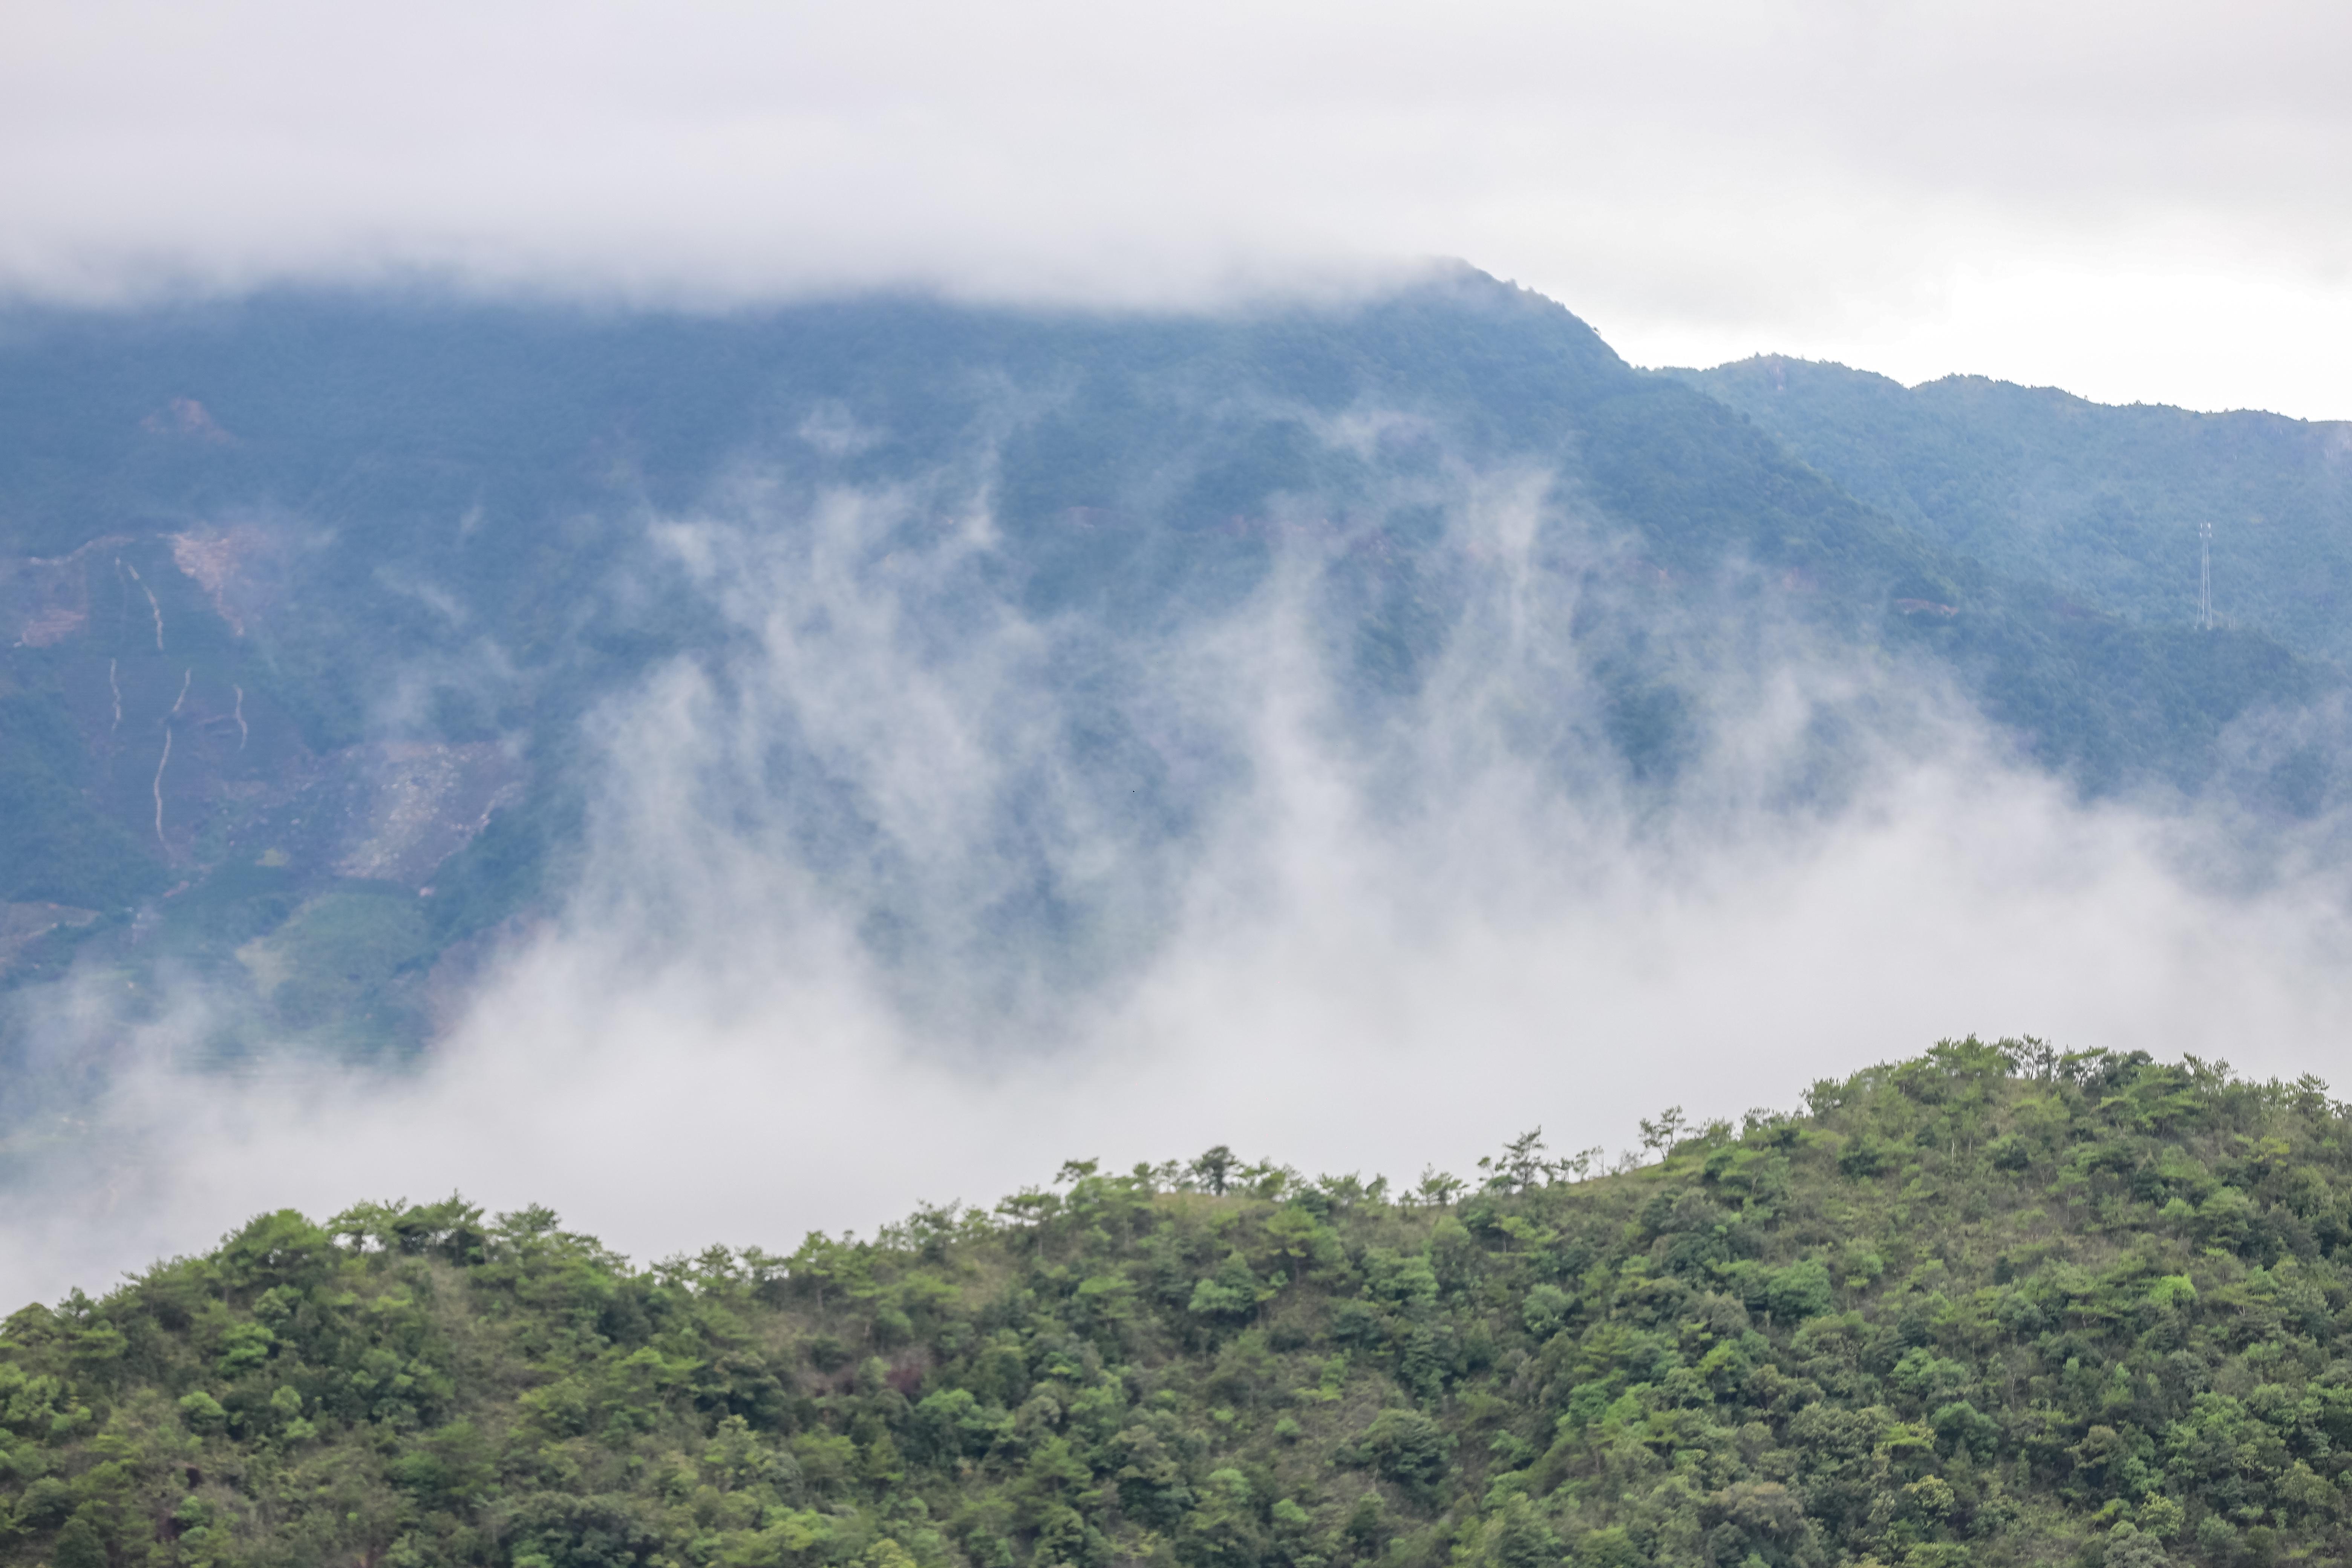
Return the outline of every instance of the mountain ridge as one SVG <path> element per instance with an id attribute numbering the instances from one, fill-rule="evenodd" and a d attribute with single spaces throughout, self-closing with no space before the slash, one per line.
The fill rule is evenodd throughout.
<path id="1" fill-rule="evenodd" d="M 1467 1183 L 1433 1171 L 1412 1189 L 1238 1160 L 1227 1149 L 1117 1175 L 1087 1160 L 986 1211 L 930 1206 L 866 1239 L 811 1235 L 791 1256 L 720 1247 L 635 1269 L 537 1207 L 489 1220 L 465 1202 L 362 1204 L 320 1226 L 289 1211 L 258 1216 L 212 1253 L 160 1263 L 107 1295 L 19 1310 L 0 1328 L 0 1428 L 7 1433 L 0 1561 L 822 1564 L 1473 1565 L 2249 1563 L 2341 1555 L 2352 1443 L 2352 1113 L 2315 1081 L 2251 1083 L 2213 1064 L 1968 1038 L 1809 1089 L 1804 1111 L 1692 1126 L 1670 1110 L 1612 1175 L 1517 1138 Z"/>
<path id="2" fill-rule="evenodd" d="M 2142 622 L 2191 623 L 2197 607 L 2199 523 L 2215 527 L 2216 606 L 2225 620 L 2260 626 L 2296 649 L 2342 664 L 2352 648 L 2335 629 L 2352 561 L 2344 542 L 2352 524 L 2352 421 L 2307 421 L 2249 409 L 2205 414 L 2156 404 L 2099 405 L 2062 390 L 1955 374 L 1909 387 L 1875 374 L 1780 356 L 1760 356 L 1706 370 L 1659 373 L 1707 391 L 1758 422 L 1833 481 L 1936 540 L 1979 555 L 2004 570 L 2039 576 Z"/>
<path id="3" fill-rule="evenodd" d="M 17 314 L 0 338 L 0 808 L 26 828 L 0 847 L 7 928 L 47 926 L 9 944 L 11 995 L 87 973 L 158 1010 L 167 972 L 202 984 L 223 1024 L 199 1053 L 286 1038 L 347 1058 L 404 1060 L 422 1047 L 467 945 L 560 907 L 587 855 L 599 765 L 591 717 L 673 668 L 739 683 L 766 632 L 663 542 L 673 525 L 719 526 L 791 586 L 831 504 L 853 497 L 890 531 L 844 544 L 842 584 L 902 627 L 1016 624 L 1064 648 L 1043 688 L 1072 781 L 1118 809 L 1131 860 L 1179 860 L 1247 762 L 1243 741 L 1153 729 L 1173 683 L 1154 664 L 1187 637 L 1265 602 L 1284 571 L 1313 585 L 1304 616 L 1360 741 L 1400 718 L 1498 596 L 1518 592 L 1545 648 L 1502 706 L 1537 719 L 1510 742 L 1561 790 L 1598 778 L 1666 810 L 1738 712 L 1734 677 L 1802 647 L 1863 672 L 1915 668 L 1958 689 L 2017 763 L 2053 773 L 2086 798 L 2221 804 L 2253 834 L 2299 834 L 2344 802 L 2352 741 L 2333 720 L 2342 669 L 2253 631 L 2143 624 L 1904 527 L 1706 391 L 1632 368 L 1563 305 L 1466 272 L 1371 301 L 1224 318 L 1055 315 L 890 296 L 708 317 L 341 295 L 278 294 L 171 312 Z M 919 925 L 875 867 L 906 859 L 864 786 L 777 721 L 774 772 L 737 793 L 813 803 L 791 831 L 860 916 L 878 958 L 920 968 Z M 1884 715 L 1857 701 L 1811 726 L 1784 793 L 1829 805 Z M 1018 902 L 989 915 L 1040 952 L 1088 928 L 1087 893 L 1041 860 Z M 1473 536 L 1497 476 L 1525 482 L 1525 540 L 1506 552 Z M 104 1053 L 35 1051 L 14 1003 L 0 1030 L 17 1063 Z M 1101 953 L 1040 961 L 1073 975 L 1118 966 Z M 1034 843 L 1007 799 L 988 831 Z M 9 1083 L 18 1107 L 47 1103 L 29 1068 Z M 988 541 L 971 548 L 953 520 L 984 516 Z M 838 640 L 810 644 L 819 660 L 862 657 Z"/>

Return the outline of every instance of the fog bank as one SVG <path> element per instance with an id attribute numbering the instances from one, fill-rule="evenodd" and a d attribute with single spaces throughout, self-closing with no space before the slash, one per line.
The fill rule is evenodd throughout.
<path id="1" fill-rule="evenodd" d="M 1612 589 L 1538 568 L 1539 533 L 1591 526 L 1550 512 L 1539 475 L 1454 474 L 1440 493 L 1450 540 L 1476 568 L 1441 651 L 1402 693 L 1367 700 L 1349 637 L 1345 545 L 1294 538 L 1268 584 L 1231 612 L 1115 638 L 1074 617 L 1034 617 L 992 582 L 998 548 L 983 486 L 811 492 L 744 481 L 694 515 L 654 520 L 651 541 L 726 635 L 604 704 L 589 726 L 595 784 L 582 879 L 547 921 L 514 932 L 462 1019 L 414 1071 L 342 1072 L 287 1051 L 233 1079 L 173 1065 L 212 1021 L 199 988 L 134 1030 L 86 976 L 45 998 L 54 1050 L 110 1048 L 130 1068 L 13 1205 L 0 1295 L 45 1299 L 211 1240 L 257 1210 L 459 1192 L 497 1210 L 537 1201 L 639 1258 L 723 1242 L 787 1250 L 806 1230 L 873 1226 L 926 1200 L 989 1203 L 1078 1157 L 1125 1166 L 1227 1143 L 1309 1173 L 1457 1171 L 1538 1123 L 1556 1149 L 1628 1146 L 1636 1119 L 1676 1103 L 1699 1118 L 1795 1103 L 1806 1084 L 1966 1033 L 2224 1058 L 2258 1074 L 2330 1073 L 2352 983 L 2341 883 L 2317 870 L 2229 882 L 2199 869 L 2230 858 L 2218 827 L 2200 816 L 2081 803 L 2014 755 L 1928 668 L 1843 652 L 1803 626 L 1707 602 L 1659 626 L 1706 722 L 1671 780 L 1643 779 L 1601 742 L 1604 683 L 1577 625 Z"/>

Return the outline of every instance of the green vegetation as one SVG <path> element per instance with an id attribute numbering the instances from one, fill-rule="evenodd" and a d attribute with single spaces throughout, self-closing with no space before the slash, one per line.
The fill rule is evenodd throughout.
<path id="1" fill-rule="evenodd" d="M 1118 1176 L 1083 1162 L 991 1211 L 926 1210 L 866 1241 L 813 1237 L 790 1258 L 722 1248 L 637 1270 L 538 1208 L 489 1220 L 467 1204 L 362 1205 L 320 1226 L 289 1211 L 261 1216 L 206 1257 L 163 1263 L 108 1296 L 21 1310 L 0 1331 L 5 1561 L 76 1568 L 137 1563 L 791 1564 L 795 1568 L 974 1568 L 1151 1562 L 1192 1568 L 1542 1568 L 1553 1564 L 2247 1563 L 2346 1560 L 2351 1463 L 2352 1112 L 2315 1084 L 2248 1083 L 2210 1065 L 1969 1040 L 1811 1090 L 1807 1113 L 1689 1129 L 1674 1114 L 1643 1126 L 1659 1163 L 1592 1178 L 1523 1137 L 1467 1184 L 1433 1173 L 1412 1191 L 1207 1156 Z"/>
<path id="2" fill-rule="evenodd" d="M 92 808 L 79 787 L 80 746 L 58 706 L 0 685 L 0 820 L 8 829 L 0 835 L 0 901 L 87 901 L 100 908 L 118 907 L 163 887 L 163 868 L 120 823 L 108 820 Z"/>
<path id="3" fill-rule="evenodd" d="M 2216 611 L 2228 624 L 2263 633 L 2300 654 L 2352 661 L 2352 636 L 2344 615 L 2352 573 L 2352 426 L 2245 411 L 2210 415 L 2158 405 L 2104 406 L 2052 388 L 2031 388 L 1976 376 L 1950 376 L 1913 387 L 1846 367 L 1767 355 L 1700 372 L 1669 372 L 1734 406 L 1843 489 L 1938 545 L 1974 556 L 1999 571 L 2147 626 L 2189 626 L 2197 616 L 2200 524 L 2212 524 Z"/>
<path id="4" fill-rule="evenodd" d="M 270 933 L 238 949 L 238 955 L 278 1019 L 316 1039 L 353 1042 L 347 1048 L 362 1055 L 368 1043 L 393 1032 L 380 1015 L 394 1011 L 392 981 L 429 955 L 426 918 L 413 895 L 378 884 L 359 883 L 348 889 L 331 890 L 302 905 Z"/>

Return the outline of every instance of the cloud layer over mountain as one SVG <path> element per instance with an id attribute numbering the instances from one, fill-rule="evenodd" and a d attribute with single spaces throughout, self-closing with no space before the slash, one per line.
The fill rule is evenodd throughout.
<path id="1" fill-rule="evenodd" d="M 0 84 L 0 199 L 11 213 L 0 278 L 16 289 L 80 298 L 282 278 L 398 278 L 416 268 L 503 288 L 722 300 L 891 282 L 938 285 L 965 295 L 1153 304 L 1359 283 L 1405 258 L 1458 254 L 1572 302 L 1641 363 L 1707 363 L 1762 350 L 1845 359 L 1912 380 L 1958 369 L 2062 384 L 2093 396 L 2352 415 L 2352 233 L 2337 194 L 2352 177 L 2352 20 L 2327 4 L 1852 6 L 1818 0 L 1621 7 L 1231 5 L 1119 11 L 1041 0 L 984 11 L 905 0 L 876 6 L 426 5 L 360 12 L 258 0 L 202 6 L 39 2 L 14 6 Z"/>
<path id="2" fill-rule="evenodd" d="M 1456 1168 L 1538 1122 L 1559 1148 L 1627 1144 L 1634 1120 L 1670 1102 L 1722 1116 L 1958 1031 L 2042 1033 L 2067 1047 L 2212 1052 L 2290 1077 L 2325 1062 L 2346 1003 L 2352 929 L 2322 879 L 2277 875 L 2230 892 L 2197 868 L 2218 840 L 2194 819 L 2076 804 L 2062 785 L 2016 764 L 1927 666 L 1855 663 L 1731 595 L 1654 627 L 1703 662 L 1727 618 L 1748 654 L 1705 673 L 1706 749 L 1664 794 L 1574 744 L 1599 700 L 1569 628 L 1580 606 L 1528 563 L 1546 519 L 1540 475 L 1455 471 L 1433 489 L 1453 543 L 1483 566 L 1443 658 L 1402 704 L 1368 712 L 1339 675 L 1328 601 L 1346 552 L 1302 533 L 1269 585 L 1226 616 L 1118 653 L 1069 617 L 1033 617 L 987 589 L 994 541 L 983 488 L 782 489 L 749 479 L 652 531 L 730 634 L 712 656 L 670 661 L 602 707 L 589 726 L 595 790 L 585 865 L 556 918 L 518 933 L 454 1034 L 411 1076 L 259 1062 L 242 1079 L 184 1070 L 173 1055 L 210 1026 L 201 986 L 137 1031 L 135 1062 L 8 1237 L 13 1295 L 45 1295 L 204 1241 L 259 1208 L 460 1190 L 501 1208 L 539 1199 L 641 1256 L 730 1241 L 786 1247 L 805 1228 L 873 1225 L 921 1200 L 989 1199 L 1076 1157 L 1155 1161 L 1223 1141 L 1316 1170 Z M 1171 841 L 1084 754 L 1114 717 L 1202 803 L 1199 834 Z M 111 1001 L 89 982 L 51 996 L 53 1049 L 122 1037 Z M 1095 945 L 1065 940 L 1048 906 L 1074 910 Z"/>

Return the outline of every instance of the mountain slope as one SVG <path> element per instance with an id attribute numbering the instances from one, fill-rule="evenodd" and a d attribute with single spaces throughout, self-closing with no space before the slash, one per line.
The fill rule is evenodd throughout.
<path id="1" fill-rule="evenodd" d="M 534 1210 L 489 1221 L 464 1204 L 362 1205 L 320 1226 L 289 1212 L 259 1217 L 209 1255 L 159 1265 L 106 1296 L 18 1311 L 0 1332 L 8 1563 L 993 1565 L 1160 1562 L 1207 1568 L 1366 1564 L 2212 1563 L 2341 1560 L 2351 1548 L 2352 1363 L 2345 1356 L 2352 1227 L 2352 1113 L 2314 1084 L 2250 1084 L 2212 1067 L 1969 1040 L 1810 1090 L 1807 1113 L 1696 1129 L 1644 1124 L 1664 1162 L 1596 1179 L 1519 1140 L 1473 1186 L 1430 1176 L 1413 1192 L 1206 1156 L 1117 1176 L 1084 1162 L 988 1212 L 926 1211 L 866 1242 L 812 1236 L 791 1258 L 719 1247 L 639 1270 Z"/>
<path id="2" fill-rule="evenodd" d="M 2335 798 L 2341 747 L 2241 755 L 2231 726 L 2324 700 L 2341 678 L 2254 632 L 2209 636 L 2081 610 L 1860 503 L 1709 395 L 1628 367 L 1567 310 L 1465 270 L 1364 305 L 1206 318 L 1055 316 L 874 298 L 725 316 L 583 311 L 421 299 L 280 296 L 147 314 L 17 314 L 0 326 L 0 797 L 16 831 L 0 860 L 0 963 L 17 984 L 101 963 L 142 998 L 163 971 L 202 976 L 222 1004 L 224 1052 L 252 1036 L 300 1038 L 355 1056 L 415 1046 L 502 924 L 549 911 L 572 883 L 600 769 L 592 715 L 682 662 L 727 686 L 761 625 L 735 582 L 697 576 L 665 529 L 712 521 L 770 557 L 829 549 L 824 521 L 851 503 L 889 520 L 845 547 L 844 579 L 908 627 L 1021 624 L 1066 649 L 1036 699 L 1070 745 L 1069 778 L 1129 815 L 1135 845 L 1183 844 L 1243 761 L 1177 754 L 1142 716 L 1177 679 L 1169 648 L 1304 570 L 1351 718 L 1370 733 L 1410 706 L 1486 599 L 1523 591 L 1576 683 L 1528 679 L 1507 700 L 1548 726 L 1544 763 L 1561 780 L 1612 773 L 1667 797 L 1730 717 L 1720 672 L 1761 669 L 1794 643 L 1865 670 L 1916 658 L 1949 671 L 2026 754 L 2092 792 L 2206 789 L 2222 766 L 2267 809 L 2310 813 Z M 764 796 L 826 803 L 794 830 L 823 866 L 888 860 L 875 807 L 809 746 L 777 732 Z M 1040 864 L 1014 928 L 1082 930 L 1084 896 Z M 1498 492 L 1532 517 L 1507 548 L 1478 534 Z M 873 893 L 872 931 L 908 928 L 910 913 Z M 1829 741 L 1799 793 L 1835 794 Z"/>
<path id="3" fill-rule="evenodd" d="M 1847 491 L 1939 543 L 2146 625 L 2189 625 L 2198 611 L 2200 525 L 2212 525 L 2216 614 L 2231 625 L 2265 633 L 2296 650 L 2343 664 L 2352 654 L 2343 607 L 2352 596 L 2352 424 L 2297 420 L 2255 412 L 2200 414 L 2158 405 L 2104 406 L 2056 391 L 1956 375 L 1908 388 L 1881 375 L 1771 355 L 1698 372 L 1667 373 L 1725 400 Z"/>

